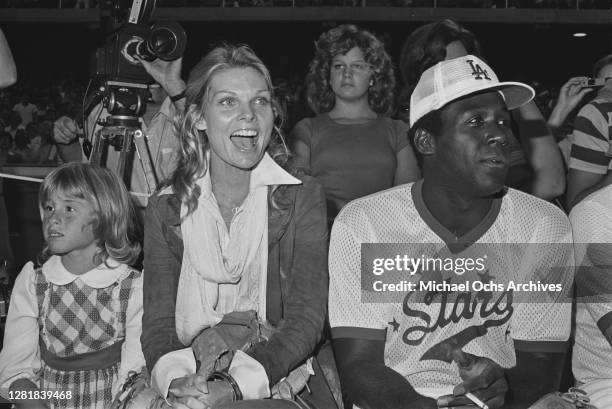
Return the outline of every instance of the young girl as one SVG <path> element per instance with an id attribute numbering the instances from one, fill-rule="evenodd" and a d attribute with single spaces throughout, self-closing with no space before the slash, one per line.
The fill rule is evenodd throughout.
<path id="1" fill-rule="evenodd" d="M 24 408 L 42 407 L 63 408 L 107 408 L 131 370 L 139 371 L 145 363 L 140 344 L 142 309 L 142 273 L 128 267 L 139 256 L 140 246 L 136 239 L 135 213 L 125 186 L 111 171 L 95 165 L 78 163 L 68 163 L 51 172 L 44 180 L 39 192 L 39 202 L 46 245 L 42 254 L 42 266 L 38 267 L 31 262 L 27 263 L 16 280 L 6 324 L 4 345 L 0 355 L 0 394 Z"/>

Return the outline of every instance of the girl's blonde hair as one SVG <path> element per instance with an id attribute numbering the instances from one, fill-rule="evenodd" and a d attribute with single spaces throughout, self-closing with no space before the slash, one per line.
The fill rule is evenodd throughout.
<path id="1" fill-rule="evenodd" d="M 76 198 L 87 201 L 94 209 L 93 233 L 100 250 L 94 261 L 98 264 L 106 261 L 110 257 L 124 264 L 133 264 L 138 258 L 141 248 L 137 238 L 140 230 L 134 206 L 125 186 L 115 173 L 98 165 L 83 163 L 71 162 L 54 169 L 44 180 L 39 190 L 38 202 L 41 215 L 46 201 L 55 196 L 59 195 Z M 46 243 L 41 256 L 42 263 L 52 256 Z"/>
<path id="2" fill-rule="evenodd" d="M 207 173 L 206 151 L 208 147 L 208 139 L 205 131 L 198 130 L 196 125 L 203 119 L 204 112 L 208 99 L 212 78 L 217 74 L 232 68 L 251 68 L 262 75 L 272 96 L 272 105 L 275 117 L 275 122 L 270 142 L 266 150 L 274 160 L 282 166 L 288 162 L 289 153 L 280 130 L 283 120 L 283 112 L 275 96 L 270 74 L 267 68 L 250 47 L 243 45 L 234 45 L 224 44 L 213 49 L 194 67 L 189 76 L 185 92 L 186 96 L 185 112 L 176 118 L 175 124 L 181 145 L 179 162 L 171 180 L 171 184 L 174 191 L 187 206 L 188 215 L 197 208 L 197 200 L 201 193 L 195 182 Z"/>

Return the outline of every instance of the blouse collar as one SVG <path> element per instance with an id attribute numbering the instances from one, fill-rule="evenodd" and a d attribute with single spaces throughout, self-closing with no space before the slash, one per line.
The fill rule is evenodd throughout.
<path id="1" fill-rule="evenodd" d="M 286 171 L 271 158 L 266 151 L 262 159 L 252 171 L 250 180 L 249 191 L 253 191 L 259 187 L 274 185 L 291 185 L 300 184 L 303 182 L 293 176 Z M 203 178 L 198 182 L 202 190 L 202 197 L 210 196 L 212 192 L 212 186 L 210 176 L 210 172 L 206 172 Z M 210 155 L 208 151 L 206 155 Z"/>
<path id="2" fill-rule="evenodd" d="M 79 275 L 73 274 L 66 269 L 63 264 L 60 256 L 54 255 L 42 266 L 42 271 L 46 279 L 50 282 L 57 285 L 66 285 L 79 278 L 87 285 L 94 288 L 104 288 L 109 286 L 118 280 L 120 276 L 127 271 L 128 266 L 110 258 L 107 259 L 106 264 L 102 263 L 96 267 L 89 271 Z"/>

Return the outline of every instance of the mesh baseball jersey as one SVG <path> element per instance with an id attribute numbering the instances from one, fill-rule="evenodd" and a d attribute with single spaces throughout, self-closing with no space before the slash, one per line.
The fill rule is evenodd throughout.
<path id="1" fill-rule="evenodd" d="M 483 293 L 467 292 L 462 302 L 446 303 L 437 294 L 428 294 L 436 301 L 427 303 L 408 292 L 403 302 L 369 303 L 361 300 L 361 243 L 414 243 L 416 255 L 443 257 L 454 243 L 554 243 L 545 247 L 522 247 L 524 252 L 506 251 L 504 246 L 495 246 L 488 255 L 486 276 L 480 275 L 481 279 L 525 282 L 540 269 L 550 266 L 567 266 L 573 263 L 571 228 L 563 212 L 549 203 L 510 188 L 502 198 L 496 199 L 481 223 L 462 237 L 457 238 L 440 224 L 428 211 L 421 194 L 422 181 L 394 188 L 354 201 L 345 207 L 336 220 L 332 231 L 329 261 L 330 276 L 329 315 L 333 338 L 358 338 L 385 341 L 385 364 L 405 377 L 420 394 L 433 397 L 452 392 L 452 388 L 462 382 L 455 364 L 442 360 L 434 351 L 459 340 L 464 352 L 489 358 L 506 368 L 516 365 L 515 349 L 531 346 L 527 341 L 539 341 L 538 351 L 564 350 L 570 331 L 571 304 L 567 302 L 514 303 L 508 293 L 500 292 Z M 458 253 L 471 257 L 472 246 L 466 245 Z M 565 286 L 570 289 L 573 276 L 564 274 Z M 440 279 L 455 279 L 449 275 Z"/>
<path id="2" fill-rule="evenodd" d="M 612 364 L 610 360 L 612 348 L 600 329 L 608 327 L 612 321 L 612 211 L 612 186 L 608 186 L 590 195 L 573 208 L 570 214 L 576 247 L 576 262 L 579 267 L 576 274 L 577 292 L 576 330 L 572 361 L 573 372 L 576 379 L 581 382 L 588 382 L 603 378 L 612 379 Z"/>

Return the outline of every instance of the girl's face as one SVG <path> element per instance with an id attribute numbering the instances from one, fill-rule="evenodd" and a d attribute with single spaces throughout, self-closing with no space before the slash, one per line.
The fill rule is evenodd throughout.
<path id="1" fill-rule="evenodd" d="M 48 199 L 43 205 L 41 210 L 43 226 L 43 233 L 51 254 L 74 257 L 81 257 L 85 260 L 92 260 L 98 249 L 97 242 L 93 230 L 93 223 L 95 219 L 95 209 L 88 201 L 78 198 L 70 197 L 60 194 L 56 194 Z"/>
<path id="2" fill-rule="evenodd" d="M 367 94 L 373 74 L 370 64 L 365 61 L 365 57 L 362 50 L 358 47 L 354 47 L 345 54 L 336 55 L 332 60 L 330 67 L 330 85 L 336 97 L 348 101 L 355 101 L 363 98 L 367 98 Z"/>
<path id="3" fill-rule="evenodd" d="M 232 167 L 247 170 L 256 166 L 262 158 L 269 143 L 273 128 L 274 116 L 270 91 L 264 77 L 256 69 L 248 68 L 232 68 L 218 73 L 212 78 L 204 110 L 204 119 L 197 124 L 198 129 L 206 131 L 210 145 L 211 155 L 211 160 L 220 160 Z"/>

